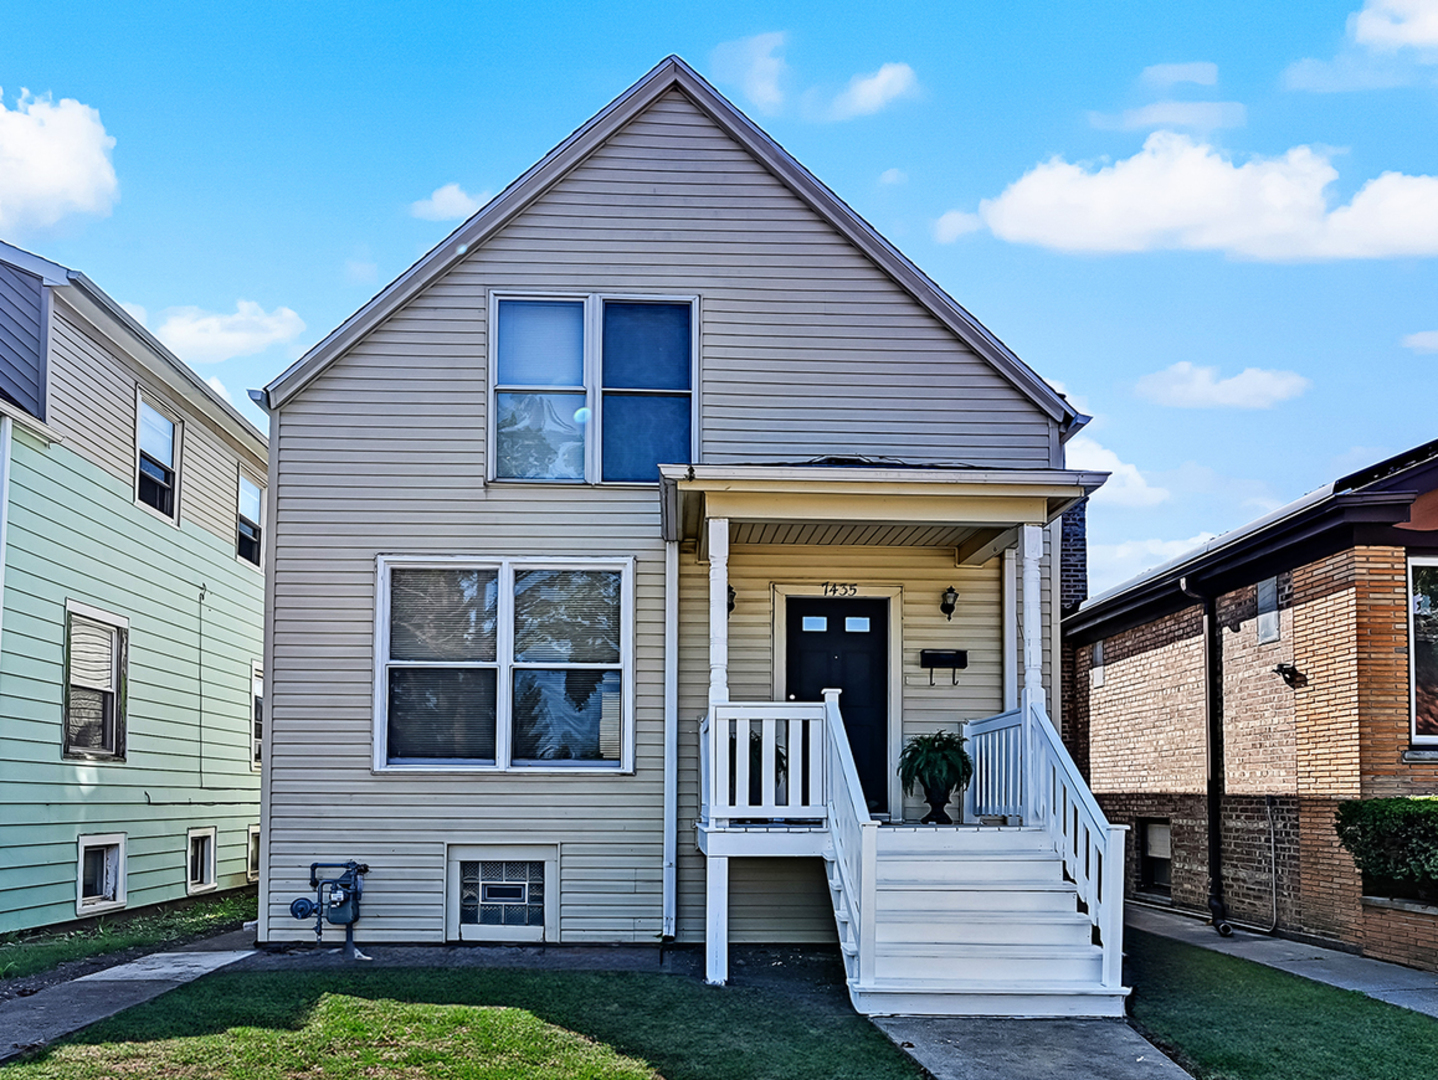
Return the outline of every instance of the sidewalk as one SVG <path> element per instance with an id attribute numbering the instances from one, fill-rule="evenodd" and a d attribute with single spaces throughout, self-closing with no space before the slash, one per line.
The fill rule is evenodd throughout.
<path id="1" fill-rule="evenodd" d="M 1240 958 L 1343 989 L 1359 991 L 1378 1000 L 1438 1018 L 1438 975 L 1336 950 L 1313 946 L 1238 929 L 1227 939 L 1198 918 L 1128 904 L 1125 919 L 1129 927 Z"/>

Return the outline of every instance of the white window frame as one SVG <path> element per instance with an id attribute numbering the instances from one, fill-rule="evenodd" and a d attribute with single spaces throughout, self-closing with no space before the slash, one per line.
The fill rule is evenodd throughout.
<path id="1" fill-rule="evenodd" d="M 628 775 L 634 772 L 634 717 L 636 697 L 634 679 L 635 560 L 631 557 L 611 558 L 381 555 L 377 557 L 375 588 L 376 603 L 373 684 L 372 770 L 377 773 L 430 772 L 506 772 L 519 774 Z M 621 697 L 621 751 L 618 765 L 581 762 L 568 765 L 515 764 L 511 759 L 512 674 L 516 667 L 546 667 L 542 664 L 517 664 L 512 660 L 514 571 L 535 569 L 596 570 L 621 572 L 620 669 L 623 686 Z M 497 593 L 498 597 L 496 660 L 474 666 L 496 668 L 496 759 L 493 764 L 463 761 L 412 763 L 388 762 L 387 724 L 390 611 L 390 570 L 395 569 L 493 569 L 498 571 Z"/>
<path id="2" fill-rule="evenodd" d="M 235 560 L 257 572 L 263 573 L 265 550 L 268 537 L 265 524 L 266 498 L 266 485 L 243 465 L 238 465 L 235 488 L 236 498 L 236 521 Z M 242 481 L 248 481 L 258 489 L 260 495 L 259 506 L 260 518 L 255 524 L 260 530 L 258 562 L 253 562 L 239 555 L 238 534 L 240 514 L 239 509 L 241 486 Z"/>
<path id="3" fill-rule="evenodd" d="M 181 519 L 181 504 L 183 492 L 182 468 L 185 425 L 178 411 L 167 403 L 137 386 L 135 391 L 133 457 L 132 497 L 135 506 L 157 519 L 178 527 Z M 173 470 L 173 516 L 167 516 L 139 498 L 140 459 L 140 440 L 142 419 L 141 404 L 147 405 L 174 425 Z"/>
<path id="4" fill-rule="evenodd" d="M 114 614 L 83 602 L 67 598 L 62 626 L 62 646 L 64 657 L 61 715 L 61 749 L 64 760 L 94 763 L 124 763 L 126 759 L 128 727 L 128 660 L 130 623 L 127 617 Z M 106 626 L 116 632 L 115 747 L 111 752 L 88 751 L 82 748 L 72 749 L 68 744 L 68 709 L 71 674 L 69 660 L 70 643 L 69 636 L 72 615 Z"/>
<path id="5" fill-rule="evenodd" d="M 1438 735 L 1419 735 L 1416 730 L 1416 642 L 1414 626 L 1413 568 L 1419 566 L 1438 567 L 1438 556 L 1409 556 L 1405 570 L 1405 583 L 1408 669 L 1410 716 L 1410 746 L 1416 749 L 1427 749 L 1438 748 Z"/>
<path id="6" fill-rule="evenodd" d="M 184 858 L 184 869 L 187 895 L 194 895 L 217 890 L 218 885 L 217 864 L 217 829 L 214 825 L 203 827 L 192 827 L 187 830 Z M 191 854 L 193 842 L 198 838 L 206 838 L 208 842 L 208 864 L 206 868 L 206 879 L 197 884 L 191 880 Z"/>
<path id="7" fill-rule="evenodd" d="M 554 943 L 560 942 L 559 919 L 560 901 L 559 884 L 560 866 L 558 845 L 495 845 L 482 842 L 482 837 L 472 842 L 450 843 L 447 849 L 446 874 L 445 935 L 446 941 L 535 941 Z M 492 926 L 462 926 L 459 921 L 461 876 L 460 864 L 465 861 L 542 861 L 545 865 L 544 927 Z"/>
<path id="8" fill-rule="evenodd" d="M 260 875 L 261 847 L 261 824 L 255 823 L 247 826 L 246 853 L 246 877 L 249 882 L 258 882 Z M 255 854 L 252 862 L 251 858 L 251 852 Z"/>
<path id="9" fill-rule="evenodd" d="M 127 833 L 114 833 L 81 835 L 77 837 L 77 852 L 75 908 L 77 916 L 84 917 L 122 909 L 127 906 Z M 111 871 L 115 876 L 115 897 L 111 900 L 96 900 L 87 902 L 84 897 L 84 863 L 87 850 L 100 847 L 115 849 L 114 865 Z"/>
<path id="10" fill-rule="evenodd" d="M 1255 583 L 1255 602 L 1257 643 L 1261 645 L 1276 643 L 1281 640 L 1281 621 L 1279 599 L 1279 581 L 1277 575 Z M 1263 586 L 1271 581 L 1273 592 L 1273 608 L 1267 612 L 1263 609 L 1261 599 Z"/>
<path id="11" fill-rule="evenodd" d="M 265 678 L 262 660 L 256 659 L 250 662 L 250 692 L 248 697 L 249 705 L 248 715 L 251 746 L 251 772 L 261 772 L 263 765 L 263 750 L 264 746 L 263 731 L 269 729 L 269 716 L 268 703 L 265 692 Z M 262 715 L 262 736 L 256 739 L 254 732 L 254 710 L 255 688 L 259 684 Z"/>
<path id="12" fill-rule="evenodd" d="M 602 450 L 602 351 L 603 311 L 604 302 L 690 304 L 690 327 L 690 462 L 700 463 L 700 367 L 699 358 L 701 299 L 697 294 L 600 293 L 491 291 L 488 298 L 487 333 L 488 367 L 487 482 L 505 484 L 588 485 L 592 486 L 654 488 L 658 481 L 603 481 Z M 497 415 L 498 371 L 498 308 L 501 300 L 584 302 L 583 374 L 585 403 L 592 417 L 585 430 L 585 476 L 583 480 L 497 477 Z M 563 392 L 560 388 L 536 388 L 535 392 Z"/>

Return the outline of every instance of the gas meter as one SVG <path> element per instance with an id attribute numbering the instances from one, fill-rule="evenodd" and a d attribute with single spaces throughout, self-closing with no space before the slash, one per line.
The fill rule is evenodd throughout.
<path id="1" fill-rule="evenodd" d="M 343 863 L 312 863 L 310 869 L 310 886 L 316 890 L 316 898 L 298 897 L 291 903 L 290 912 L 295 919 L 303 920 L 314 917 L 317 943 L 322 942 L 324 922 L 345 926 L 345 956 L 350 959 L 369 959 L 356 950 L 354 943 L 354 924 L 358 921 L 365 874 L 369 872 L 368 865 L 351 861 Z M 321 877 L 319 872 L 323 869 L 342 871 L 337 876 Z"/>

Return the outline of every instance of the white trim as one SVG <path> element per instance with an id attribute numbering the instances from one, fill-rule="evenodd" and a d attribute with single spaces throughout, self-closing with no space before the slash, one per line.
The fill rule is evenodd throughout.
<path id="1" fill-rule="evenodd" d="M 560 849 L 558 844 L 520 845 L 449 843 L 446 847 L 446 874 L 444 916 L 445 941 L 505 941 L 512 942 L 535 941 L 554 943 L 560 941 L 559 913 L 560 909 Z M 463 861 L 542 861 L 545 865 L 544 926 L 540 927 L 475 926 L 469 934 L 459 923 L 460 880 L 459 864 Z"/>
<path id="2" fill-rule="evenodd" d="M 79 615 L 84 618 L 110 625 L 118 629 L 128 631 L 130 627 L 130 623 L 127 617 L 114 614 L 83 602 L 67 598 L 65 602 L 65 609 L 67 613 Z"/>
<path id="3" fill-rule="evenodd" d="M 246 878 L 249 883 L 256 883 L 260 877 L 260 868 L 262 864 L 260 856 L 261 826 L 257 823 L 247 825 L 246 842 Z M 255 853 L 254 866 L 251 865 L 250 855 L 252 849 Z"/>
<path id="4" fill-rule="evenodd" d="M 266 524 L 266 483 L 257 478 L 256 473 L 242 462 L 237 462 L 235 490 L 236 496 L 235 548 L 234 559 L 251 570 L 262 574 L 265 560 L 265 551 L 268 541 L 268 530 Z M 247 480 L 258 489 L 260 497 L 260 520 L 256 523 L 260 530 L 259 562 L 251 562 L 239 555 L 238 547 L 239 501 L 241 480 Z"/>
<path id="5" fill-rule="evenodd" d="M 889 643 L 888 761 L 886 769 L 889 781 L 889 818 L 897 822 L 903 820 L 903 790 L 897 772 L 898 759 L 902 749 L 904 731 L 903 708 L 903 626 L 904 586 L 858 581 L 856 594 L 841 599 L 881 598 L 889 600 Z M 823 584 L 816 582 L 772 582 L 771 587 L 771 603 L 774 701 L 787 701 L 786 676 L 787 631 L 786 622 L 786 601 L 791 596 L 825 599 Z"/>
<path id="6" fill-rule="evenodd" d="M 373 677 L 372 773 L 441 773 L 496 772 L 550 775 L 633 775 L 635 753 L 635 664 L 634 660 L 635 564 L 634 557 L 600 558 L 545 556 L 443 555 L 405 555 L 383 554 L 376 557 Z M 494 762 L 390 763 L 387 753 L 387 716 L 390 612 L 389 571 L 393 568 L 452 569 L 460 567 L 497 570 L 496 660 L 467 663 L 467 667 L 496 670 L 496 756 Z M 555 667 L 551 664 L 513 662 L 513 571 L 539 568 L 618 571 L 621 575 L 620 663 L 563 666 L 620 671 L 622 683 L 621 707 L 620 760 L 615 764 L 531 765 L 511 761 L 511 675 L 514 670 Z"/>
<path id="7" fill-rule="evenodd" d="M 486 336 L 487 372 L 486 483 L 650 488 L 660 481 L 604 481 L 603 476 L 602 449 L 603 414 L 602 355 L 603 310 L 605 302 L 688 304 L 690 308 L 690 461 L 699 462 L 699 413 L 701 297 L 696 294 L 663 294 L 608 292 L 529 291 L 502 289 L 489 291 L 486 302 L 488 332 Z M 583 303 L 582 387 L 526 387 L 506 388 L 505 392 L 583 393 L 591 418 L 584 431 L 585 472 L 582 479 L 509 478 L 497 476 L 497 417 L 499 324 L 498 317 L 499 302 L 508 300 Z M 680 396 L 678 391 L 656 391 L 661 396 Z"/>
<path id="8" fill-rule="evenodd" d="M 664 679 L 664 762 L 663 795 L 662 936 L 675 937 L 677 921 L 678 772 L 679 588 L 679 545 L 677 541 L 665 541 Z"/>
<path id="9" fill-rule="evenodd" d="M 1438 747 L 1438 735 L 1418 735 L 1416 731 L 1416 673 L 1417 663 L 1414 618 L 1413 568 L 1417 566 L 1438 567 L 1438 557 L 1410 555 L 1407 560 L 1405 590 L 1407 614 L 1408 670 L 1410 717 L 1410 746 L 1416 748 Z"/>
<path id="10" fill-rule="evenodd" d="M 75 907 L 77 916 L 84 917 L 122 909 L 127 905 L 127 833 L 121 832 L 102 834 L 82 834 L 77 837 L 77 857 Z M 115 898 L 111 900 L 101 900 L 85 903 L 83 896 L 84 856 L 87 849 L 96 847 L 114 847 L 116 851 L 116 864 L 112 871 L 115 875 Z"/>
<path id="11" fill-rule="evenodd" d="M 182 476 L 184 425 L 180 412 L 136 383 L 133 438 L 132 499 L 134 505 L 150 515 L 175 527 L 179 527 L 181 518 Z M 172 464 L 173 478 L 172 484 L 173 516 L 165 515 L 139 498 L 141 414 L 141 405 L 146 405 L 172 423 L 174 430 L 172 453 Z"/>
<path id="12" fill-rule="evenodd" d="M 194 895 L 216 890 L 218 886 L 217 869 L 217 828 L 213 826 L 187 828 L 184 855 L 184 877 L 187 895 Z M 208 862 L 205 879 L 197 884 L 191 880 L 191 852 L 193 841 L 199 837 L 208 838 Z"/>

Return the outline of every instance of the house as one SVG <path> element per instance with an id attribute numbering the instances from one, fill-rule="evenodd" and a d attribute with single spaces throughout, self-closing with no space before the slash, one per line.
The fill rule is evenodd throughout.
<path id="1" fill-rule="evenodd" d="M 0 716 L 0 932 L 31 929 L 245 885 L 257 879 L 262 671 L 264 504 L 267 440 L 83 274 L 0 242 Z"/>
<path id="2" fill-rule="evenodd" d="M 1349 475 L 1084 604 L 1062 623 L 1073 674 L 1065 706 L 1064 733 L 1108 819 L 1133 827 L 1125 886 L 1133 899 L 1211 914 L 1216 923 L 1276 930 L 1413 966 L 1438 968 L 1438 908 L 1365 892 L 1363 881 L 1333 828 L 1337 803 L 1343 800 L 1438 794 L 1438 686 L 1429 613 L 1438 587 L 1438 442 L 1431 442 Z"/>
<path id="3" fill-rule="evenodd" d="M 1087 420 L 681 60 L 670 57 L 595 116 L 265 389 L 274 445 L 267 651 L 274 711 L 265 776 L 260 940 L 306 941 L 314 929 L 289 914 L 316 860 L 367 863 L 360 938 L 374 942 L 703 943 L 709 981 L 726 981 L 729 942 L 836 942 L 843 948 L 854 1003 L 865 1012 L 1120 1014 L 1122 832 L 1103 821 L 1047 716 L 1058 646 L 1053 563 L 1059 516 L 1105 478 L 1064 468 L 1064 441 Z M 901 792 L 894 766 L 904 738 L 965 723 L 979 764 L 960 828 L 919 827 L 923 804 Z"/>

